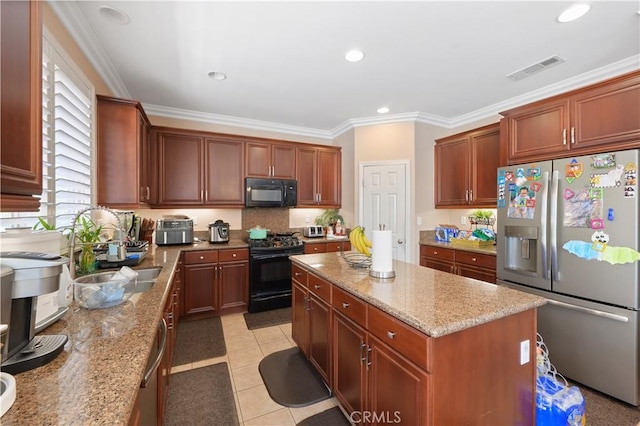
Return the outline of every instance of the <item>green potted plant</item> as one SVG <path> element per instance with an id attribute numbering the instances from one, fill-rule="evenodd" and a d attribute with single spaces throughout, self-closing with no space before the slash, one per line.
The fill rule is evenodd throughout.
<path id="1" fill-rule="evenodd" d="M 340 214 L 338 209 L 327 209 L 319 216 L 315 220 L 315 224 L 322 226 L 326 228 L 333 227 L 339 219 L 343 225 L 344 223 L 344 219 Z"/>
<path id="2" fill-rule="evenodd" d="M 94 251 L 94 245 L 101 241 L 102 226 L 97 226 L 93 220 L 89 218 L 81 217 L 80 226 L 76 229 L 75 236 L 80 242 L 82 248 L 79 260 L 79 274 L 87 274 L 94 273 L 97 269 L 96 258 Z"/>

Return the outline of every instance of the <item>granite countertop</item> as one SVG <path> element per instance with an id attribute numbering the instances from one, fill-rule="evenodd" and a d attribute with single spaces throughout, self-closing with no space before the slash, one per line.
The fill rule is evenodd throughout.
<path id="1" fill-rule="evenodd" d="M 60 320 L 41 332 L 42 335 L 65 334 L 69 339 L 61 353 L 51 362 L 38 368 L 15 375 L 17 394 L 14 404 L 1 418 L 2 426 L 31 424 L 98 425 L 127 424 L 134 404 L 169 293 L 171 279 L 181 251 L 248 248 L 246 241 L 232 238 L 228 244 L 210 244 L 206 241 L 190 245 L 158 246 L 152 245 L 140 265 L 134 268 L 163 267 L 152 289 L 145 292 L 135 294 L 126 302 L 107 309 L 87 310 L 72 303 L 69 310 Z"/>
<path id="2" fill-rule="evenodd" d="M 438 337 L 540 306 L 547 302 L 544 298 L 493 284 L 399 261 L 392 262 L 396 277 L 384 280 L 370 277 L 367 269 L 357 269 L 349 266 L 339 253 L 324 253 L 292 256 L 293 262 L 325 279 L 348 292 L 373 305 L 430 336 Z"/>

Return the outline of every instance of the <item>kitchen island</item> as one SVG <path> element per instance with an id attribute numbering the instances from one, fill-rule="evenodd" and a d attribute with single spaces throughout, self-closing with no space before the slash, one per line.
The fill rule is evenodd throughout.
<path id="1" fill-rule="evenodd" d="M 388 421 L 400 419 L 405 424 L 441 425 L 446 424 L 534 424 L 536 308 L 546 303 L 545 299 L 461 276 L 394 260 L 395 278 L 386 280 L 371 278 L 366 269 L 352 268 L 339 253 L 293 255 L 293 338 L 334 392 L 345 410 L 357 416 L 382 417 Z"/>
<path id="2" fill-rule="evenodd" d="M 166 302 L 171 296 L 172 281 L 180 253 L 184 251 L 219 249 L 220 245 L 214 247 L 205 241 L 197 244 L 170 246 L 151 245 L 145 258 L 137 268 L 163 267 L 154 285 L 147 291 L 135 294 L 126 302 L 110 308 L 90 310 L 71 304 L 67 313 L 56 323 L 44 330 L 41 334 L 65 334 L 69 339 L 62 352 L 51 362 L 38 368 L 15 375 L 17 395 L 14 403 L 0 421 L 3 426 L 19 425 L 121 425 L 129 423 L 146 366 L 156 338 Z M 247 248 L 246 241 L 232 239 L 224 248 Z"/>

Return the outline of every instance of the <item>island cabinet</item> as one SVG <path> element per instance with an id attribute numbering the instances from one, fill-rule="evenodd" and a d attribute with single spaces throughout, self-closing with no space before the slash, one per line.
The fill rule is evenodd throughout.
<path id="1" fill-rule="evenodd" d="M 341 153 L 340 148 L 332 147 L 297 147 L 296 153 L 298 192 L 298 207 L 306 207 L 337 208 L 341 207 Z"/>
<path id="2" fill-rule="evenodd" d="M 312 299 L 313 282 L 329 284 L 332 288 L 320 290 L 331 294 L 329 317 L 331 321 L 329 352 L 331 359 L 329 364 L 332 380 L 328 382 L 339 403 L 357 424 L 447 425 L 452 424 L 534 424 L 535 355 L 536 309 L 529 307 L 509 315 L 498 315 L 490 322 L 476 322 L 431 336 L 400 319 L 398 315 L 412 317 L 411 313 L 384 309 L 373 305 L 379 294 L 390 303 L 397 299 L 403 307 L 414 304 L 402 300 L 412 296 L 406 279 L 397 276 L 394 285 L 400 286 L 398 295 L 393 288 L 375 289 L 377 282 L 365 283 L 368 278 L 354 277 L 357 286 L 367 293 L 371 303 L 359 296 L 359 290 L 348 291 L 332 281 L 341 282 L 349 281 L 340 262 L 323 254 L 311 260 L 293 263 L 294 287 L 300 287 L 300 296 Z M 313 327 L 308 316 L 302 315 L 305 298 L 294 311 L 292 328 L 296 341 L 308 355 L 312 353 L 309 334 Z M 432 317 L 436 328 L 445 327 L 440 321 L 456 324 L 469 313 L 465 303 L 453 303 L 466 313 L 434 312 L 423 317 L 422 321 L 430 322 Z M 436 292 L 432 296 L 437 298 L 439 284 L 432 286 L 423 282 L 438 277 L 415 270 L 405 276 L 420 276 L 421 283 Z M 492 299 L 494 292 L 488 295 L 485 290 L 472 287 L 461 277 L 451 283 Z M 332 280 L 313 278 L 315 262 L 322 262 L 324 271 Z M 438 304 L 425 309 L 437 309 Z"/>
<path id="3" fill-rule="evenodd" d="M 216 207 L 244 207 L 244 142 L 234 137 L 221 135 L 207 134 L 177 129 L 158 128 L 153 130 L 153 136 L 157 152 L 157 170 L 158 192 L 157 207 L 182 207 L 186 206 L 201 207 L 207 206 Z"/>
<path id="4" fill-rule="evenodd" d="M 299 322 L 294 330 L 292 325 L 292 336 L 327 384 L 330 384 L 331 358 L 330 353 L 331 301 L 331 284 L 315 275 L 302 272 L 300 268 L 292 265 L 292 275 L 294 282 L 293 298 L 292 302 L 294 322 Z"/>
<path id="5" fill-rule="evenodd" d="M 481 207 L 494 208 L 496 204 L 496 189 L 497 169 L 500 165 L 500 123 L 495 123 L 478 129 L 436 140 L 435 151 L 435 200 L 436 208 L 458 208 Z"/>
<path id="6" fill-rule="evenodd" d="M 451 273 L 496 284 L 496 255 L 473 252 L 459 249 L 453 249 L 436 246 L 420 245 L 420 265 L 423 266 Z"/>
<path id="7" fill-rule="evenodd" d="M 98 204 L 115 208 L 121 208 L 130 209 L 148 205 L 151 199 L 151 190 L 148 178 L 149 174 L 149 141 L 150 123 L 140 103 L 136 101 L 97 95 L 97 196 Z"/>
<path id="8" fill-rule="evenodd" d="M 336 396 L 347 412 L 352 413 L 356 421 L 367 424 L 388 423 L 398 423 L 410 425 L 429 425 L 430 403 L 430 377 L 425 367 L 427 363 L 427 337 L 412 330 L 407 326 L 342 290 L 334 286 L 333 291 L 333 389 Z"/>
<path id="9" fill-rule="evenodd" d="M 314 242 L 304 242 L 304 250 L 305 254 L 322 253 L 332 252 L 349 251 L 351 250 L 351 246 L 350 241 L 346 240 L 344 241 L 340 241 Z"/>
<path id="10" fill-rule="evenodd" d="M 500 113 L 506 118 L 508 164 L 514 164 L 601 152 L 640 147 L 640 70 L 590 86 Z"/>
<path id="11" fill-rule="evenodd" d="M 246 144 L 246 176 L 251 177 L 269 177 L 285 179 L 296 179 L 295 145 L 282 143 L 274 143 L 266 141 L 248 141 Z"/>
<path id="12" fill-rule="evenodd" d="M 4 2 L 0 3 L 0 37 L 2 44 L 0 66 L 0 102 L 1 106 L 0 145 L 0 210 L 8 212 L 25 211 L 38 211 L 40 207 L 39 197 L 42 192 L 42 31 L 41 2 Z"/>
<path id="13" fill-rule="evenodd" d="M 246 309 L 248 301 L 248 249 L 222 249 L 220 250 L 208 250 L 188 252 L 184 253 L 184 273 L 183 310 L 185 317 L 190 317 L 194 319 L 220 315 L 235 312 L 240 312 Z"/>

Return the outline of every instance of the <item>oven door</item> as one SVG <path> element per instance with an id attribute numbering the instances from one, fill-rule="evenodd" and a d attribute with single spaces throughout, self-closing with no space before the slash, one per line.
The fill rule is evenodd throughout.
<path id="1" fill-rule="evenodd" d="M 292 290 L 291 277 L 291 263 L 287 254 L 270 254 L 268 255 L 252 255 L 250 263 L 250 280 L 249 289 L 250 293 L 249 312 L 256 312 L 286 307 L 291 306 L 291 294 Z"/>

